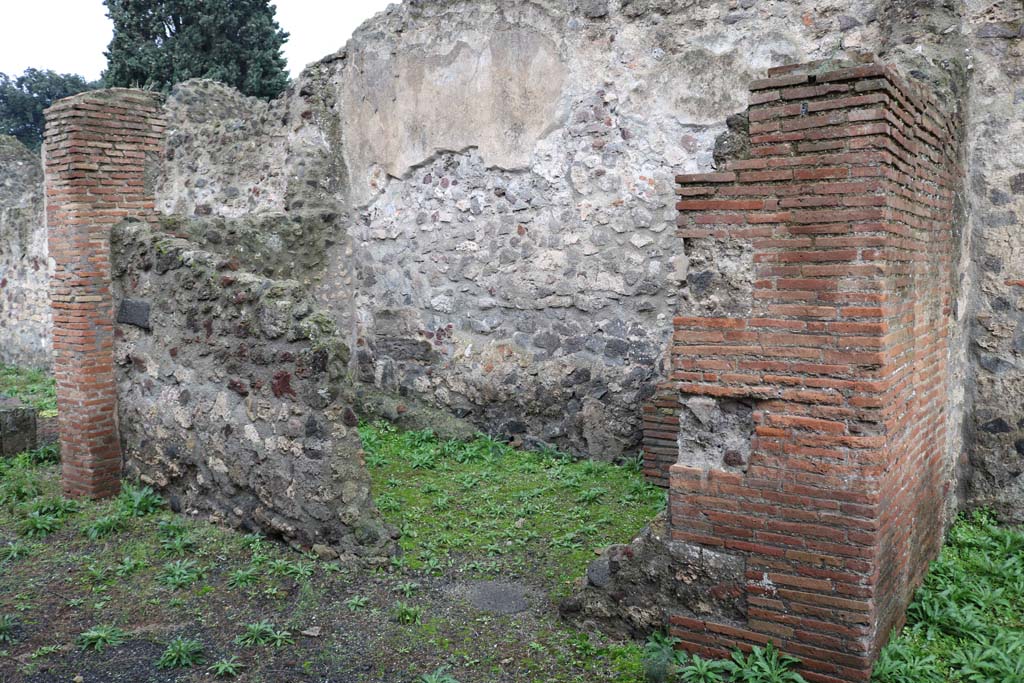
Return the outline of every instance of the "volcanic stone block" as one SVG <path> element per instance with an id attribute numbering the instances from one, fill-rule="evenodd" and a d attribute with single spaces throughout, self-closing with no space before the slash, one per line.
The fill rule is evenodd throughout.
<path id="1" fill-rule="evenodd" d="M 26 450 L 30 450 L 36 447 L 36 410 L 16 400 L 0 397 L 0 456 L 11 457 Z"/>
<path id="2" fill-rule="evenodd" d="M 128 324 L 148 331 L 151 329 L 150 322 L 150 304 L 145 301 L 134 299 L 125 299 L 120 304 L 117 315 L 117 322 L 123 324 Z"/>

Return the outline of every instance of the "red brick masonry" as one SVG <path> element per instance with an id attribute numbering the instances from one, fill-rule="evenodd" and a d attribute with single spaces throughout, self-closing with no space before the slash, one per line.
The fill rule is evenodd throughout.
<path id="1" fill-rule="evenodd" d="M 144 164 L 147 154 L 160 152 L 164 127 L 157 96 L 134 90 L 110 89 L 87 93 L 60 101 L 48 109 L 44 149 L 49 254 L 56 261 L 56 273 L 52 281 L 54 371 L 56 376 L 62 452 L 62 480 L 66 494 L 100 498 L 118 492 L 122 461 L 116 422 L 116 392 L 112 354 L 114 327 L 110 281 L 110 228 L 127 217 L 150 218 L 154 212 L 154 203 L 144 183 Z"/>
<path id="2" fill-rule="evenodd" d="M 749 318 L 676 317 L 671 376 L 645 410 L 645 446 L 648 475 L 670 479 L 670 520 L 673 540 L 741 556 L 745 562 L 745 622 L 726 623 L 699 612 L 673 615 L 672 630 L 688 650 L 717 654 L 738 645 L 772 642 L 805 662 L 804 676 L 813 681 L 868 681 L 875 656 L 903 615 L 912 593 L 940 546 L 946 490 L 941 464 L 947 450 L 947 366 L 950 324 L 953 189 L 956 182 L 955 133 L 923 90 L 906 84 L 890 67 L 877 64 L 832 70 L 814 64 L 776 69 L 750 86 L 751 159 L 731 162 L 724 172 L 679 176 L 679 238 L 742 239 L 753 248 L 753 311 Z M 677 443 L 681 400 L 694 395 L 745 400 L 754 404 L 751 451 L 747 467 L 688 467 Z"/>

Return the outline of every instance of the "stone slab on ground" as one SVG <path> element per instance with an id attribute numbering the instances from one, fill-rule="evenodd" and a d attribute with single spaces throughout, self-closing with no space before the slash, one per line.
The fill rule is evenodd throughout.
<path id="1" fill-rule="evenodd" d="M 37 415 L 36 409 L 12 398 L 0 397 L 0 456 L 11 457 L 26 450 L 30 450 L 36 447 L 37 437 L 36 431 Z"/>
<path id="2" fill-rule="evenodd" d="M 501 581 L 484 581 L 468 584 L 453 586 L 452 591 L 469 602 L 472 606 L 481 611 L 506 615 L 517 614 L 526 611 L 531 607 L 527 597 L 530 590 L 527 586 L 517 583 Z"/>

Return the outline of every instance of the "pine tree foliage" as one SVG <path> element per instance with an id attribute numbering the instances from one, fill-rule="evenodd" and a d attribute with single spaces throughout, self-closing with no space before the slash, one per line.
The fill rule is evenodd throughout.
<path id="1" fill-rule="evenodd" d="M 268 98 L 278 95 L 287 86 L 286 62 L 280 50 L 288 37 L 275 20 L 275 8 L 266 0 L 104 0 L 114 25 L 114 35 L 106 53 L 108 64 L 103 80 L 110 86 L 147 88 L 151 90 L 168 91 L 174 84 L 192 78 L 209 78 L 231 85 L 247 95 Z"/>

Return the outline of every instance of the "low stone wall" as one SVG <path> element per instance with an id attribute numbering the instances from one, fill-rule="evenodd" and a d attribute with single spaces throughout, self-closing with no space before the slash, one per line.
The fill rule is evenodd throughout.
<path id="1" fill-rule="evenodd" d="M 117 366 L 119 422 L 128 471 L 168 494 L 175 508 L 202 512 L 231 525 L 265 531 L 303 547 L 322 546 L 347 556 L 383 557 L 392 549 L 392 538 L 371 501 L 369 476 L 363 462 L 347 367 L 349 348 L 337 335 L 332 321 L 315 307 L 295 280 L 273 280 L 239 270 L 230 260 L 137 222 L 119 225 L 113 233 L 114 291 L 118 325 L 114 354 Z"/>
<path id="2" fill-rule="evenodd" d="M 42 167 L 38 152 L 31 151 L 14 138 L 0 135 L 0 364 L 47 369 L 51 363 L 51 318 L 48 289 L 51 272 L 43 214 Z"/>

